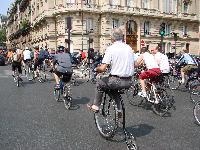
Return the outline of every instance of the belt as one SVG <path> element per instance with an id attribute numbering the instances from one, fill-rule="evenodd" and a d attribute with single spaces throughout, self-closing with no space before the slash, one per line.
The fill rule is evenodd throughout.
<path id="1" fill-rule="evenodd" d="M 132 77 L 131 76 L 127 77 L 122 77 L 115 75 L 109 75 L 112 77 L 116 77 L 122 79 L 132 79 Z"/>

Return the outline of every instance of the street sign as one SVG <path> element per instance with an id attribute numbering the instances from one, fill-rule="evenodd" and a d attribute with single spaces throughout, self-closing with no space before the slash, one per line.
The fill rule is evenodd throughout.
<path id="1" fill-rule="evenodd" d="M 141 40 L 141 47 L 145 47 L 145 43 L 144 40 Z"/>

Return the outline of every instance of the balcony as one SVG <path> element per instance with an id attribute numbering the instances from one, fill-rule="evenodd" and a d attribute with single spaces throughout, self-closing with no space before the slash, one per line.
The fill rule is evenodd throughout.
<path id="1" fill-rule="evenodd" d="M 61 12 L 70 12 L 68 11 L 72 12 L 76 12 L 82 10 L 80 11 L 95 12 L 100 12 L 100 6 L 96 4 L 82 3 L 84 4 L 80 3 L 67 3 L 64 5 L 59 5 L 55 6 L 54 13 L 55 14 L 59 14 Z"/>
<path id="2" fill-rule="evenodd" d="M 181 13 L 179 13 L 178 16 L 179 19 L 184 20 L 194 21 L 198 21 L 197 15 L 195 14 Z"/>

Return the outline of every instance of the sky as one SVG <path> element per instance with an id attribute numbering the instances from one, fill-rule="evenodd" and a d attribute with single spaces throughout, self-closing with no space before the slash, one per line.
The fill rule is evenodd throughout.
<path id="1" fill-rule="evenodd" d="M 7 11 L 9 6 L 13 1 L 14 3 L 14 0 L 0 0 L 0 5 L 1 3 L 0 8 L 0 14 L 7 15 Z"/>

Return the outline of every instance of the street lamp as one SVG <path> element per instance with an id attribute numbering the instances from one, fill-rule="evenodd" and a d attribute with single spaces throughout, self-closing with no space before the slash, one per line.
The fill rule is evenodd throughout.
<path id="1" fill-rule="evenodd" d="M 175 44 L 175 51 L 174 58 L 176 58 L 176 42 L 178 39 L 178 33 L 172 32 L 170 33 L 173 35 Z"/>
<path id="2" fill-rule="evenodd" d="M 72 29 L 71 22 L 71 17 L 67 17 L 67 27 L 68 35 L 68 39 L 66 40 L 68 45 L 68 51 L 70 51 L 70 30 Z"/>

